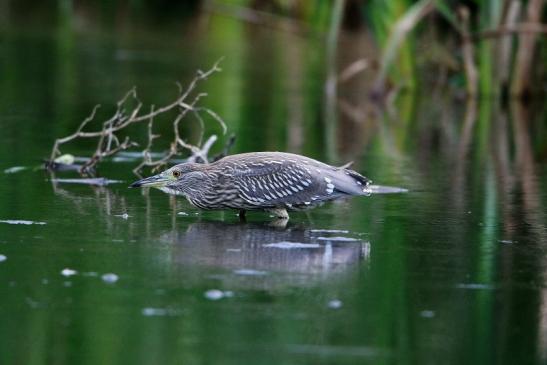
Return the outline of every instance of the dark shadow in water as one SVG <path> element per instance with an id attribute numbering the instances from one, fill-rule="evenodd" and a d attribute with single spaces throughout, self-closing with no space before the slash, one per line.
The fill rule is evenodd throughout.
<path id="1" fill-rule="evenodd" d="M 361 259 L 369 258 L 370 244 L 356 235 L 346 231 L 332 231 L 318 230 L 290 224 L 284 228 L 272 226 L 272 222 L 266 223 L 231 223 L 219 221 L 202 221 L 188 225 L 187 230 L 176 230 L 162 235 L 159 240 L 173 244 L 173 261 L 182 265 L 195 264 L 232 270 L 242 275 L 263 275 L 267 272 L 302 273 L 307 274 L 330 273 L 343 271 L 349 266 L 359 263 Z"/>

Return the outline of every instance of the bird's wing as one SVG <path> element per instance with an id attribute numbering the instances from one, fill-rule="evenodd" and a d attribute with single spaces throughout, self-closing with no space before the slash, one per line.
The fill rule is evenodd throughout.
<path id="1" fill-rule="evenodd" d="M 330 178 L 325 179 L 325 171 L 313 166 L 301 166 L 290 161 L 262 161 L 246 168 L 240 168 L 233 172 L 234 180 L 238 188 L 240 198 L 253 205 L 261 207 L 277 207 L 282 206 L 290 208 L 304 207 L 321 201 L 333 199 L 341 195 L 335 190 Z"/>

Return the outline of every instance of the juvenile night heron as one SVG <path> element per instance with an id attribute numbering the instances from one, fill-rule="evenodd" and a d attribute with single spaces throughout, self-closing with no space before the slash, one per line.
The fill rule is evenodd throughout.
<path id="1" fill-rule="evenodd" d="M 155 187 L 166 192 L 185 196 L 190 203 L 199 208 L 209 210 L 234 209 L 239 211 L 240 217 L 244 217 L 246 210 L 263 210 L 273 213 L 277 218 L 288 219 L 287 210 L 300 210 L 310 208 L 323 202 L 354 195 L 370 195 L 368 188 L 371 181 L 360 174 L 346 167 L 334 167 L 307 157 L 294 154 L 277 152 L 256 152 L 228 156 L 210 164 L 184 163 L 176 165 L 157 175 L 136 181 L 129 187 Z"/>

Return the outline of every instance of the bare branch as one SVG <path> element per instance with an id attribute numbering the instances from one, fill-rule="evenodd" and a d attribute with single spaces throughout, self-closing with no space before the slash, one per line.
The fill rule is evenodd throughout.
<path id="1" fill-rule="evenodd" d="M 220 116 L 210 109 L 205 107 L 200 107 L 195 109 L 198 111 L 204 111 L 212 117 L 219 123 L 223 130 L 223 134 L 226 134 L 227 130 L 227 127 L 225 123 Z"/>
<path id="2" fill-rule="evenodd" d="M 195 162 L 205 163 L 209 162 L 207 156 L 210 149 L 217 139 L 217 135 L 211 135 L 208 140 L 204 143 L 201 149 L 193 150 L 193 154 L 188 159 L 189 162 Z"/>
<path id="3" fill-rule="evenodd" d="M 194 110 L 193 113 L 195 117 L 198 121 L 200 126 L 200 133 L 197 145 L 201 145 L 203 141 L 203 137 L 205 129 L 205 124 L 203 120 L 198 111 Z"/>
<path id="4" fill-rule="evenodd" d="M 228 128 L 220 116 L 209 108 L 196 106 L 201 98 L 205 97 L 207 93 L 197 93 L 191 101 L 187 100 L 195 91 L 199 83 L 215 73 L 222 71 L 218 64 L 222 61 L 222 57 L 207 71 L 198 70 L 193 78 L 185 88 L 177 82 L 178 94 L 176 100 L 159 108 L 151 107 L 148 113 L 140 114 L 143 103 L 138 98 L 136 89 L 132 88 L 117 102 L 115 111 L 110 118 L 102 122 L 102 129 L 93 131 L 85 130 L 95 118 L 99 105 L 95 106 L 92 112 L 79 126 L 73 134 L 56 140 L 52 148 L 49 163 L 45 166 L 50 166 L 57 156 L 61 154 L 60 146 L 80 138 L 97 138 L 97 143 L 95 151 L 89 160 L 79 169 L 82 174 L 92 174 L 96 165 L 105 158 L 114 155 L 118 152 L 139 145 L 126 136 L 122 142 L 117 133 L 131 125 L 143 122 L 148 122 L 148 140 L 146 146 L 142 152 L 143 160 L 133 171 L 137 175 L 145 167 L 159 168 L 181 153 L 180 148 L 188 149 L 192 154 L 190 159 L 206 163 L 208 162 L 207 153 L 217 137 L 212 135 L 202 148 L 197 147 L 202 143 L 204 127 L 204 122 L 199 112 L 205 112 L 221 125 L 224 134 Z M 156 161 L 152 160 L 151 151 L 154 140 L 160 136 L 152 134 L 154 118 L 177 109 L 179 111 L 176 117 L 172 122 L 173 130 L 173 140 L 166 155 Z M 200 124 L 201 132 L 197 145 L 192 145 L 181 138 L 178 126 L 190 111 L 197 118 Z"/>
<path id="5" fill-rule="evenodd" d="M 100 105 L 96 105 L 93 109 L 91 114 L 82 122 L 78 128 L 75 133 L 64 138 L 56 139 L 50 157 L 50 161 L 53 162 L 56 156 L 61 155 L 59 148 L 60 145 L 70 141 L 77 138 L 81 136 L 82 131 L 85 126 L 95 118 L 95 115 Z"/>

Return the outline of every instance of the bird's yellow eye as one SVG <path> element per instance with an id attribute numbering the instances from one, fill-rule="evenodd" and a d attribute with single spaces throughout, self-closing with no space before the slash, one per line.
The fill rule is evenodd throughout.
<path id="1" fill-rule="evenodd" d="M 180 171 L 176 170 L 175 169 L 172 173 L 173 177 L 178 178 L 180 177 L 181 173 Z"/>

